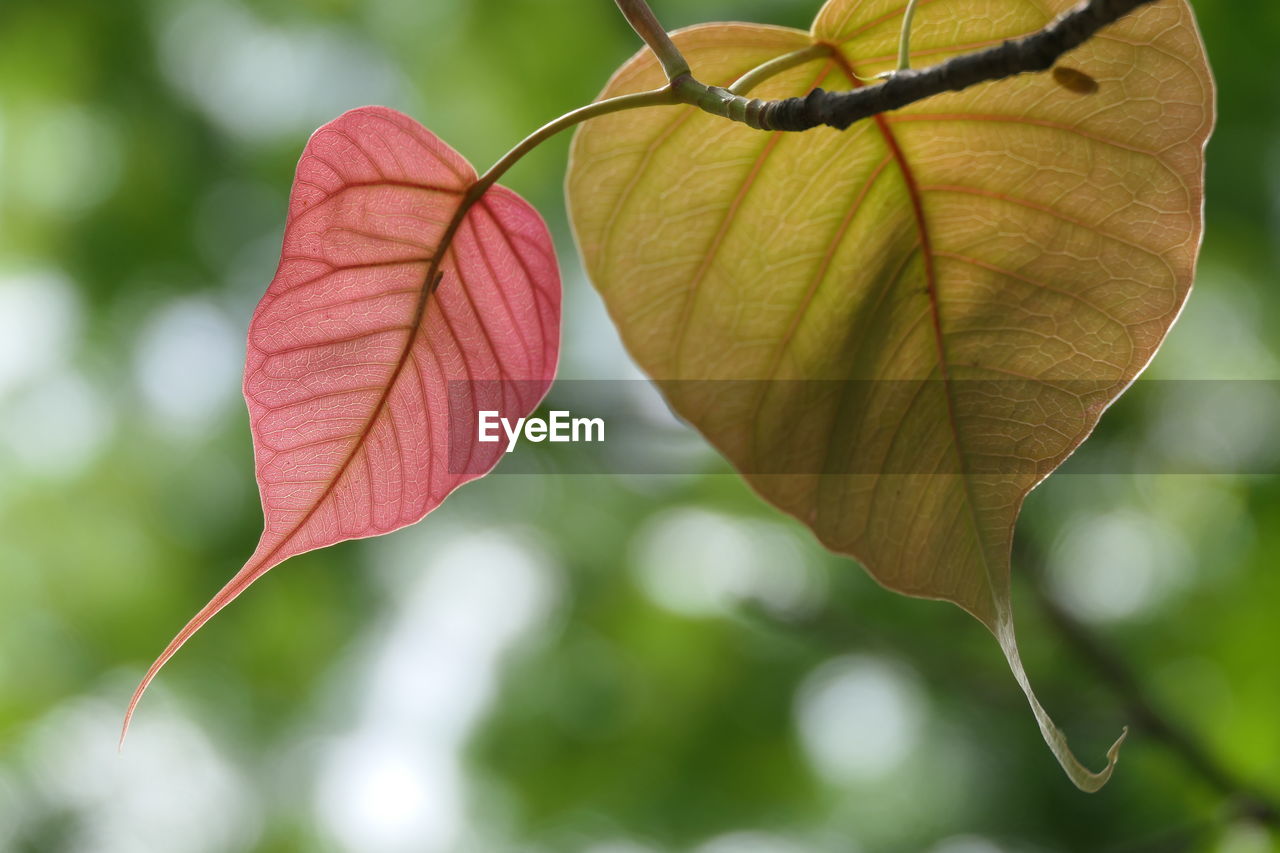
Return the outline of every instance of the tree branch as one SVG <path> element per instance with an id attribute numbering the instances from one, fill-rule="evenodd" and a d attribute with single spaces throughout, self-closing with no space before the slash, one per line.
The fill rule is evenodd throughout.
<path id="1" fill-rule="evenodd" d="M 689 73 L 689 67 L 687 62 L 657 19 L 645 0 L 615 0 L 618 7 L 632 27 L 651 49 L 660 61 L 669 81 Z"/>
<path id="2" fill-rule="evenodd" d="M 1075 651 L 1113 690 L 1138 728 L 1163 743 L 1197 776 L 1230 801 L 1240 815 L 1274 827 L 1280 827 L 1280 806 L 1264 793 L 1242 780 L 1215 758 L 1197 737 L 1158 709 L 1144 691 L 1138 679 L 1127 663 L 1049 595 L 1040 583 L 1032 583 L 1033 588 L 1044 610 L 1058 633 Z"/>
<path id="3" fill-rule="evenodd" d="M 1085 43 L 1102 29 L 1154 0 L 1084 0 L 1037 32 L 922 69 L 906 69 L 913 0 L 906 7 L 897 69 L 883 83 L 839 92 L 816 89 L 805 97 L 770 101 L 747 98 L 742 94 L 775 74 L 836 49 L 824 42 L 781 56 L 747 73 L 729 89 L 707 85 L 694 78 L 683 58 L 644 0 L 615 0 L 635 30 L 656 53 L 670 81 L 669 87 L 645 96 L 691 104 L 707 112 L 763 130 L 799 132 L 824 125 L 843 130 L 858 121 L 950 91 L 961 91 L 974 85 L 1052 68 L 1063 55 Z M 1126 663 L 1037 585 L 1036 591 L 1055 629 L 1110 686 L 1140 728 L 1178 755 L 1191 771 L 1230 801 L 1236 813 L 1272 826 L 1280 826 L 1280 804 L 1227 769 L 1192 733 L 1158 710 Z"/>
<path id="4" fill-rule="evenodd" d="M 1188 772 L 1224 798 L 1221 817 L 1228 820 L 1243 818 L 1274 828 L 1280 828 L 1280 802 L 1265 791 L 1243 779 L 1212 754 L 1198 736 L 1157 707 L 1128 663 L 1087 627 L 1056 602 L 1043 587 L 1042 579 L 1034 578 L 1030 584 L 1054 631 L 1108 687 L 1137 731 L 1161 743 L 1186 766 Z M 750 601 L 740 605 L 738 613 L 749 625 L 781 633 L 777 636 L 816 641 L 829 648 L 848 649 L 851 644 L 877 651 L 903 651 L 903 636 L 878 634 L 872 626 L 849 619 L 827 607 L 803 620 L 804 633 L 796 633 L 796 624 L 782 622 L 766 608 Z M 1167 834 L 1127 849 L 1171 851 L 1191 827 L 1171 827 Z M 929 678 L 974 691 L 973 678 L 945 664 L 926 673 Z M 1018 548 L 1023 562 L 1034 562 L 1034 549 L 1025 542 Z M 917 665 L 927 667 L 936 663 L 918 649 Z M 997 701 L 984 695 L 984 701 Z"/>
<path id="5" fill-rule="evenodd" d="M 745 123 L 757 129 L 776 131 L 801 131 L 825 125 L 843 130 L 859 120 L 900 108 L 935 95 L 1021 74 L 1049 70 L 1063 54 L 1082 45 L 1101 29 L 1153 0 L 1086 0 L 1035 33 L 980 51 L 959 56 L 929 67 L 895 72 L 883 83 L 835 93 L 818 88 L 805 97 L 770 101 L 749 99 L 719 87 L 707 86 L 686 73 L 671 82 L 680 99 L 711 113 Z"/>

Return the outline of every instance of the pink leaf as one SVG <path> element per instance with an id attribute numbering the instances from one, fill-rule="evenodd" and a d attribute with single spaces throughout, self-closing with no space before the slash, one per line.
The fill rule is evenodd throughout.
<path id="1" fill-rule="evenodd" d="M 505 446 L 475 441 L 478 411 L 488 409 L 516 418 L 533 412 L 554 379 L 559 347 L 560 280 L 552 242 L 540 215 L 525 201 L 503 187 L 494 187 L 468 205 L 478 175 L 466 160 L 414 120 L 386 107 L 365 107 L 348 112 L 314 133 L 297 167 L 278 271 L 251 320 L 244 386 L 251 422 L 257 476 L 265 519 L 263 536 L 250 560 L 175 637 L 139 683 L 125 718 L 123 738 L 140 697 L 157 672 L 196 631 L 263 574 L 289 557 L 351 539 L 387 533 L 421 520 L 459 486 L 492 470 Z"/>

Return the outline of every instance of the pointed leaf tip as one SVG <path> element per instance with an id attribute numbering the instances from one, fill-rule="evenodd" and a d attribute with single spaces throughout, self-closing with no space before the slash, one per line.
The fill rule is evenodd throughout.
<path id="1" fill-rule="evenodd" d="M 1078 760 L 1070 748 L 1065 733 L 1057 726 L 1039 701 L 1031 685 L 1020 656 L 1010 612 L 1005 609 L 998 629 L 994 633 L 1015 678 L 1027 699 L 1045 741 L 1072 783 L 1082 791 L 1089 793 L 1097 792 L 1109 781 L 1117 763 L 1120 750 L 1129 733 L 1128 726 L 1124 727 L 1121 734 L 1107 751 L 1107 764 L 1101 771 L 1092 771 Z"/>
<path id="2" fill-rule="evenodd" d="M 487 474 L 502 457 L 499 444 L 476 442 L 476 413 L 485 408 L 515 419 L 532 413 L 551 385 L 559 354 L 561 282 L 551 237 L 539 213 L 516 194 L 498 185 L 472 201 L 467 193 L 478 180 L 467 160 L 414 120 L 383 106 L 352 110 L 314 132 L 302 153 L 290 199 L 280 265 L 250 324 L 244 384 L 265 526 L 261 539 L 247 565 L 184 627 L 147 671 L 131 699 L 122 728 L 121 745 L 141 697 L 160 669 L 199 628 L 267 571 L 292 556 L 342 541 L 388 533 L 422 519 L 460 485 Z"/>

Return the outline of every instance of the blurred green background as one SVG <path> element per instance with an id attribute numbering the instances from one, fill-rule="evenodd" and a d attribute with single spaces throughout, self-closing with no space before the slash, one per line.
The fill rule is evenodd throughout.
<path id="1" fill-rule="evenodd" d="M 1092 765 L 1125 723 L 1136 725 L 1113 783 L 1095 797 L 1077 793 L 1054 764 L 991 637 L 956 607 L 892 596 L 759 501 L 682 427 L 661 428 L 706 474 L 662 477 L 554 476 L 496 476 L 463 489 L 424 523 L 395 535 L 300 557 L 270 575 L 187 645 L 144 700 L 123 757 L 114 744 L 122 709 L 145 664 L 250 553 L 261 525 L 239 379 L 248 317 L 274 271 L 291 172 L 309 131 L 353 105 L 387 103 L 419 118 L 482 168 L 541 122 L 590 100 L 638 44 L 608 0 L 0 0 L 0 851 L 547 851 L 551 853 L 711 853 L 1272 850 L 1277 838 L 1222 788 L 1249 785 L 1280 799 L 1280 480 L 1276 476 L 1280 407 L 1275 386 L 1142 382 L 1106 418 L 1088 451 L 1121 460 L 1165 446 L 1214 476 L 1059 474 L 1032 495 L 1021 524 L 1016 601 L 1027 666 L 1043 700 Z M 1149 379 L 1280 379 L 1280 87 L 1280 6 L 1269 0 L 1196 2 L 1220 87 L 1221 124 L 1209 152 L 1208 235 L 1198 287 Z M 564 378 L 635 376 L 574 254 L 561 200 L 567 135 L 529 157 L 506 180 L 545 213 L 558 243 L 566 278 Z M 1132 667 L 1135 684 L 1166 718 L 1187 729 L 1227 782 L 1184 760 L 1049 617 L 1037 587 L 1078 627 Z M 806 27 L 816 0 L 667 0 L 653 4 L 668 27 L 732 18 Z"/>

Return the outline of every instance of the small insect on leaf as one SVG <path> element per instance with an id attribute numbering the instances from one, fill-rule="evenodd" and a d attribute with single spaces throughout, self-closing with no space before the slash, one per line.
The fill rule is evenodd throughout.
<path id="1" fill-rule="evenodd" d="M 1057 65 L 1052 70 L 1053 79 L 1062 87 L 1074 93 L 1082 95 L 1093 95 L 1100 89 L 1098 81 L 1085 72 L 1067 66 Z"/>

